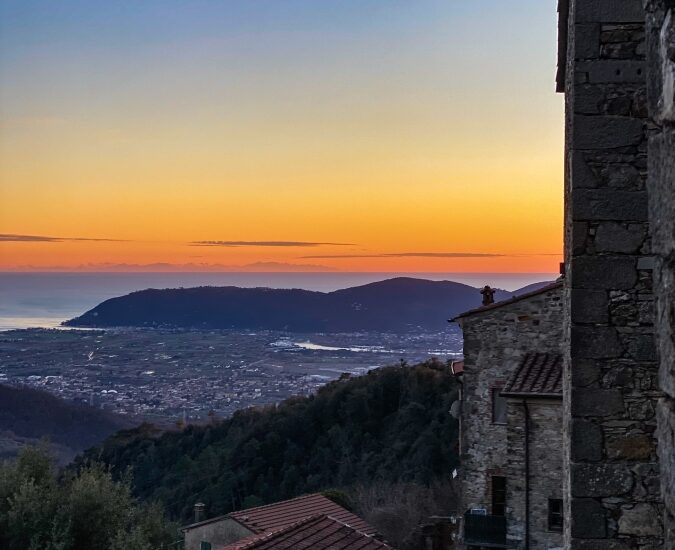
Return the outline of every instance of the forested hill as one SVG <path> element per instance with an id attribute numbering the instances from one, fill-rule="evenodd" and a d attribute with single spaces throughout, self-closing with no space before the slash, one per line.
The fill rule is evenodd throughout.
<path id="1" fill-rule="evenodd" d="M 116 434 L 99 447 L 88 451 L 79 461 L 93 460 L 106 462 L 117 476 L 132 467 L 134 492 L 143 499 L 162 501 L 172 517 L 188 522 L 194 502 L 203 501 L 212 516 L 251 505 L 275 501 L 327 488 L 343 488 L 359 484 L 411 482 L 426 484 L 439 478 L 448 479 L 457 462 L 457 423 L 449 411 L 458 394 L 458 385 L 448 366 L 438 362 L 428 362 L 414 367 L 400 366 L 377 369 L 361 377 L 346 378 L 326 385 L 314 396 L 288 399 L 275 407 L 240 411 L 229 419 L 206 426 L 190 426 L 181 431 L 162 433 L 148 425 Z"/>
<path id="2" fill-rule="evenodd" d="M 0 385 L 0 459 L 12 456 L 23 446 L 35 444 L 41 439 L 48 438 L 53 452 L 61 462 L 66 462 L 85 449 L 97 444 L 119 429 L 129 427 L 133 423 L 129 420 L 86 405 L 65 401 L 46 392 L 26 387 L 20 388 Z"/>
<path id="3" fill-rule="evenodd" d="M 65 323 L 70 326 L 107 327 L 115 326 L 266 330 L 282 330 L 298 332 L 328 332 L 373 331 L 406 332 L 417 328 L 436 331 L 447 330 L 447 319 L 459 313 L 480 305 L 481 295 L 475 287 L 449 281 L 434 281 L 401 277 L 327 293 L 295 289 L 244 288 L 234 287 L 204 287 L 156 290 L 150 289 L 107 300 L 86 313 Z M 497 291 L 497 300 L 511 297 L 512 293 Z"/>

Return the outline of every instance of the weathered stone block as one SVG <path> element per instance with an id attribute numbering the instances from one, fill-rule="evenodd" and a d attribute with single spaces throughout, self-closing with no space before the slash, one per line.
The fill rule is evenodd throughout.
<path id="1" fill-rule="evenodd" d="M 630 23 L 643 23 L 645 15 L 641 0 L 579 0 L 576 5 L 576 22 Z"/>
<path id="2" fill-rule="evenodd" d="M 572 232 L 571 239 L 572 255 L 584 254 L 586 251 L 586 247 L 588 240 L 589 223 L 585 222 L 574 222 L 572 226 Z"/>
<path id="3" fill-rule="evenodd" d="M 644 191 L 631 191 L 588 189 L 581 189 L 575 188 L 572 192 L 572 214 L 575 220 L 598 221 L 608 221 L 645 222 L 648 216 L 647 197 Z"/>
<path id="4" fill-rule="evenodd" d="M 575 26 L 575 34 L 577 38 L 575 41 L 575 55 L 576 59 L 598 58 L 600 49 L 600 23 L 577 23 Z"/>
<path id="5" fill-rule="evenodd" d="M 606 446 L 608 458 L 615 460 L 640 461 L 649 460 L 655 451 L 655 444 L 654 439 L 646 435 L 637 433 L 639 434 L 630 434 L 622 436 L 612 436 L 607 438 Z"/>
<path id="6" fill-rule="evenodd" d="M 644 22 L 645 15 L 641 0 L 583 0 L 576 3 L 577 10 L 575 19 L 579 22 L 587 22 L 598 21 L 602 23 L 640 23 Z"/>
<path id="7" fill-rule="evenodd" d="M 655 408 L 651 400 L 647 399 L 643 399 L 639 401 L 631 404 L 628 406 L 629 412 L 629 418 L 636 420 L 648 420 L 652 419 L 655 415 Z"/>
<path id="8" fill-rule="evenodd" d="M 603 88 L 601 86 L 593 85 L 587 85 L 583 86 L 578 86 L 575 93 L 574 109 L 576 114 L 594 115 L 601 114 L 600 107 L 605 95 Z"/>
<path id="9" fill-rule="evenodd" d="M 614 540 L 590 540 L 592 539 L 585 540 L 575 540 L 571 542 L 570 550 L 634 550 L 634 546 L 627 542 Z"/>
<path id="10" fill-rule="evenodd" d="M 588 73 L 588 84 L 625 83 L 639 83 L 644 81 L 646 68 L 644 61 L 608 59 L 603 60 L 588 61 L 577 64 L 578 70 Z"/>
<path id="11" fill-rule="evenodd" d="M 570 471 L 571 475 L 571 492 L 573 497 L 609 497 L 625 495 L 632 490 L 634 483 L 633 474 L 626 466 L 615 464 L 576 464 L 572 463 Z"/>
<path id="12" fill-rule="evenodd" d="M 644 183 L 644 179 L 637 167 L 637 158 L 635 162 L 613 162 L 602 165 L 599 170 L 602 186 L 614 189 L 619 189 L 629 191 L 643 191 L 645 187 Z"/>
<path id="13" fill-rule="evenodd" d="M 572 289 L 572 302 L 575 306 L 571 311 L 572 321 L 576 323 L 598 323 L 602 324 L 607 323 L 609 317 L 608 312 L 608 297 L 606 292 L 601 290 Z"/>
<path id="14" fill-rule="evenodd" d="M 602 460 L 603 439 L 603 435 L 601 427 L 594 423 L 588 421 L 576 419 L 572 421 L 571 432 L 571 444 L 570 448 L 571 458 L 573 462 L 592 462 Z"/>
<path id="15" fill-rule="evenodd" d="M 606 511 L 598 501 L 591 499 L 574 499 L 571 503 L 571 533 L 573 537 L 586 538 L 602 538 L 606 537 Z"/>
<path id="16" fill-rule="evenodd" d="M 658 451 L 661 467 L 661 475 L 662 491 L 667 512 L 671 517 L 675 518 L 675 454 L 672 449 L 675 449 L 675 401 L 668 396 L 660 400 L 657 409 L 659 442 L 658 440 Z M 672 526 L 675 533 L 675 520 Z"/>
<path id="17" fill-rule="evenodd" d="M 582 257 L 576 258 L 572 266 L 571 281 L 574 289 L 620 290 L 625 290 L 633 288 L 637 282 L 638 278 L 635 259 L 628 257 L 608 257 Z M 574 302 L 571 307 L 574 308 Z"/>
<path id="18" fill-rule="evenodd" d="M 652 334 L 627 334 L 621 336 L 621 340 L 626 349 L 629 356 L 637 361 L 656 361 L 656 351 L 654 337 Z"/>
<path id="19" fill-rule="evenodd" d="M 643 244 L 647 234 L 647 228 L 645 224 L 622 224 L 615 222 L 608 221 L 600 224 L 597 229 L 594 242 L 595 244 L 596 252 L 610 252 L 632 254 L 638 253 Z"/>
<path id="20" fill-rule="evenodd" d="M 675 15 L 671 9 L 666 16 L 659 34 L 659 57 L 661 64 L 660 76 L 662 80 L 660 88 L 661 90 L 661 97 L 658 103 L 658 109 L 655 114 L 655 118 L 662 122 L 675 122 Z"/>
<path id="21" fill-rule="evenodd" d="M 617 333 L 613 327 L 591 326 L 573 326 L 571 333 L 571 349 L 574 356 L 581 358 L 597 359 L 614 358 L 620 357 L 623 353 L 623 349 Z M 574 302 L 571 307 L 574 308 Z"/>
<path id="22" fill-rule="evenodd" d="M 642 120 L 625 117 L 597 116 L 576 115 L 574 119 L 573 132 L 573 141 L 575 149 L 610 149 L 640 144 L 644 136 L 644 124 Z"/>
<path id="23" fill-rule="evenodd" d="M 572 158 L 572 169 L 574 184 L 575 188 L 588 188 L 590 189 L 600 187 L 600 176 L 594 172 L 589 165 L 585 157 L 585 153 L 582 151 L 577 151 L 573 150 L 569 152 Z"/>
<path id="24" fill-rule="evenodd" d="M 572 401 L 572 415 L 578 417 L 602 417 L 625 413 L 625 407 L 621 390 L 576 388 L 578 389 L 572 389 L 571 395 Z"/>
<path id="25" fill-rule="evenodd" d="M 576 359 L 574 363 L 571 367 L 571 372 L 572 386 L 575 387 L 580 388 L 597 385 L 601 377 L 601 368 L 595 360 L 583 359 Z"/>
<path id="26" fill-rule="evenodd" d="M 647 503 L 637 504 L 630 508 L 624 508 L 618 521 L 618 533 L 624 535 L 647 536 L 660 536 L 662 532 L 662 526 L 659 512 L 657 508 Z"/>

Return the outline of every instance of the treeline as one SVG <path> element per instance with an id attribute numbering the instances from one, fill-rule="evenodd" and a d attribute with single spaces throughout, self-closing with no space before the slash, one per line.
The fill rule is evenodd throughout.
<path id="1" fill-rule="evenodd" d="M 231 418 L 205 426 L 189 426 L 183 430 L 163 433 L 149 425 L 118 433 L 79 459 L 80 466 L 92 460 L 108 465 L 117 477 L 131 471 L 133 493 L 145 501 L 161 501 L 171 517 L 186 522 L 191 518 L 193 504 L 198 501 L 206 503 L 209 516 L 329 488 L 346 488 L 364 484 L 409 482 L 427 486 L 439 478 L 447 478 L 457 463 L 457 423 L 448 411 L 458 395 L 457 383 L 446 364 L 431 361 L 412 367 L 404 365 L 374 370 L 362 377 L 345 378 L 327 385 L 312 396 L 291 398 L 276 406 L 240 411 Z"/>
<path id="2" fill-rule="evenodd" d="M 175 542 L 179 535 L 177 526 L 166 523 L 161 505 L 141 504 L 132 496 L 128 480 L 115 481 L 109 472 L 99 465 L 87 465 L 75 474 L 59 472 L 45 446 L 41 447 L 24 447 L 15 460 L 0 462 L 0 548 L 11 550 L 150 550 Z"/>

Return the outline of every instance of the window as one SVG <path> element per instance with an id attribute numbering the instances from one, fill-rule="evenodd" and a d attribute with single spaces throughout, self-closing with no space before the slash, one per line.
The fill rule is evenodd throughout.
<path id="1" fill-rule="evenodd" d="M 210 542 L 202 541 L 200 543 L 200 550 L 212 550 L 212 546 Z"/>
<path id="2" fill-rule="evenodd" d="M 491 476 L 492 502 L 492 515 L 497 516 L 505 516 L 506 494 L 506 478 L 501 476 Z"/>
<path id="3" fill-rule="evenodd" d="M 492 396 L 492 422 L 496 424 L 507 424 L 507 399 L 501 395 L 501 388 L 492 388 L 491 392 Z"/>
<path id="4" fill-rule="evenodd" d="M 563 503 L 562 499 L 548 499 L 548 527 L 550 531 L 562 532 L 563 528 Z"/>

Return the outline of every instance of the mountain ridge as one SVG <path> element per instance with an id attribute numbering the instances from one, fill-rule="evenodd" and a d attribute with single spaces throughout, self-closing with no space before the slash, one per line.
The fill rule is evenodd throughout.
<path id="1" fill-rule="evenodd" d="M 323 292 L 298 289 L 245 288 L 232 286 L 220 287 L 209 286 L 171 289 L 146 289 L 107 300 L 81 315 L 62 323 L 66 326 L 81 327 L 125 327 L 215 329 L 276 330 L 294 332 L 345 332 L 362 331 L 407 332 L 418 329 L 438 331 L 447 329 L 447 318 L 481 305 L 481 296 L 477 288 L 451 281 L 436 281 L 406 277 L 399 277 L 330 292 Z M 517 293 L 497 289 L 495 299 L 502 300 L 512 297 Z"/>

